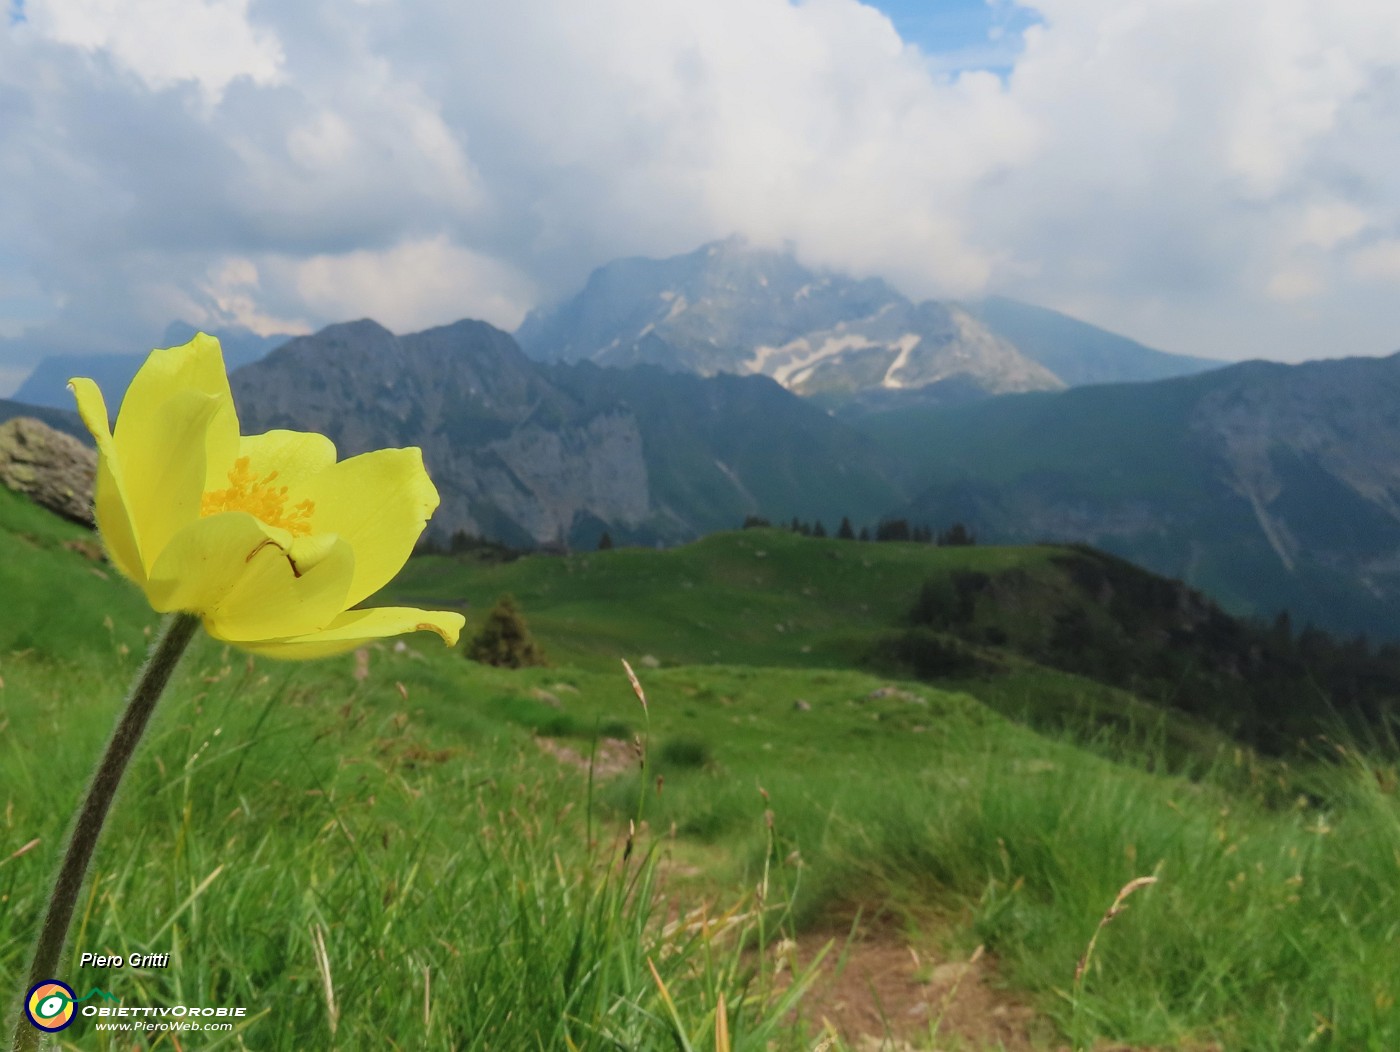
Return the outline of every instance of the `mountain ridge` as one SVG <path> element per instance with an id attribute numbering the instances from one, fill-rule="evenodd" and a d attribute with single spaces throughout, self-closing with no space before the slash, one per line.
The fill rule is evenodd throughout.
<path id="1" fill-rule="evenodd" d="M 732 238 L 664 259 L 627 258 L 596 268 L 578 293 L 560 303 L 530 311 L 515 335 L 531 357 L 622 366 L 644 362 L 709 376 L 720 372 L 768 374 L 796 393 L 839 407 L 848 402 L 933 401 L 1062 387 L 1116 379 L 1151 379 L 1222 364 L 1166 354 L 1049 310 L 994 299 L 977 304 L 910 300 L 879 278 L 857 279 L 837 271 L 806 268 L 788 251 L 754 248 L 741 238 Z M 933 397 L 906 398 L 901 392 L 930 392 L 937 385 L 950 385 Z"/>
<path id="2" fill-rule="evenodd" d="M 130 354 L 69 354 L 48 356 L 38 363 L 13 394 L 13 401 L 57 409 L 68 409 L 73 403 L 65 384 L 73 376 L 93 378 L 104 391 L 124 391 L 148 356 L 147 352 Z M 256 361 L 291 337 L 284 334 L 261 336 L 246 329 L 234 326 L 213 328 L 208 334 L 219 337 L 227 366 L 231 369 Z M 161 338 L 160 347 L 178 346 L 187 342 L 200 330 L 187 322 L 175 321 L 168 325 Z"/>
<path id="3" fill-rule="evenodd" d="M 1021 352 L 1047 368 L 1070 387 L 1100 383 L 1153 381 L 1223 367 L 1231 362 L 1161 351 L 1054 310 L 1001 296 L 992 296 L 963 306 L 993 332 L 1015 345 Z"/>
<path id="4" fill-rule="evenodd" d="M 366 318 L 292 340 L 263 360 L 234 371 L 231 381 L 245 431 L 283 427 L 327 433 L 345 456 L 385 446 L 419 445 L 443 499 L 430 528 L 440 538 L 460 530 L 519 545 L 595 543 L 605 529 L 618 540 L 645 543 L 686 539 L 733 524 L 749 513 L 838 517 L 854 506 L 885 506 L 904 496 L 872 442 L 762 376 L 698 378 L 651 367 L 604 372 L 590 365 L 546 365 L 527 358 L 510 335 L 484 322 L 467 321 L 398 337 Z M 839 455 L 848 467 L 834 482 L 827 457 Z"/>

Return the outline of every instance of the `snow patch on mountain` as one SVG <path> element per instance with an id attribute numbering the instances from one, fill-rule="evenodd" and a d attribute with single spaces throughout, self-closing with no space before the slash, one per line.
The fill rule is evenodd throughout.
<path id="1" fill-rule="evenodd" d="M 903 388 L 907 385 L 896 375 L 904 370 L 908 362 L 910 353 L 918 346 L 923 338 L 916 333 L 905 333 L 895 344 L 899 352 L 897 357 L 887 370 L 881 382 L 882 387 L 896 389 Z"/>
<path id="2" fill-rule="evenodd" d="M 683 312 L 687 309 L 688 305 L 685 295 L 681 294 L 677 294 L 671 302 L 670 309 L 666 315 L 662 320 L 661 324 L 672 321 Z"/>
<path id="3" fill-rule="evenodd" d="M 777 382 L 790 389 L 798 386 L 811 377 L 812 373 L 821 362 L 839 355 L 849 350 L 869 348 L 876 345 L 860 333 L 827 338 L 816 351 L 803 358 L 792 360 L 774 369 L 771 374 Z"/>

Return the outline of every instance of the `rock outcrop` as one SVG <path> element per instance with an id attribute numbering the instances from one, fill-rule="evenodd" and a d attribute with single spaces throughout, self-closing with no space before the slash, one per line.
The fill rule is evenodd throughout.
<path id="1" fill-rule="evenodd" d="M 92 498 L 97 459 L 97 453 L 69 435 L 65 434 L 34 418 L 17 417 L 0 424 L 0 483 L 28 497 L 36 503 L 68 519 L 88 525 L 92 524 Z"/>

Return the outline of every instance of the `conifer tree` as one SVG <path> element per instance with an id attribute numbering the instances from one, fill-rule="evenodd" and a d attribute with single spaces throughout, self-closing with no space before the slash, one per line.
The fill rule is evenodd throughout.
<path id="1" fill-rule="evenodd" d="M 904 519 L 889 519 L 882 521 L 878 524 L 875 539 L 879 541 L 910 541 L 910 530 L 908 521 Z"/>
<path id="2" fill-rule="evenodd" d="M 838 539 L 847 540 L 855 540 L 855 534 L 851 523 L 848 516 L 843 516 L 836 535 Z"/>
<path id="3" fill-rule="evenodd" d="M 516 668 L 546 664 L 544 652 L 533 639 L 513 596 L 507 593 L 502 595 L 488 614 L 481 630 L 467 648 L 467 657 L 477 662 L 497 667 Z"/>
<path id="4" fill-rule="evenodd" d="M 937 542 L 940 546 L 971 546 L 976 544 L 975 537 L 962 522 L 956 522 L 947 530 L 939 534 Z"/>
<path id="5" fill-rule="evenodd" d="M 601 535 L 596 548 L 600 551 L 607 550 L 614 548 L 614 543 L 609 532 L 605 530 Z"/>

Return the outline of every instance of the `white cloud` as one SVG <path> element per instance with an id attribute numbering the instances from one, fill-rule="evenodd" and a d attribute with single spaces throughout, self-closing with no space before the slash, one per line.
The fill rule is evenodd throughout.
<path id="1" fill-rule="evenodd" d="M 1321 278 L 1314 272 L 1304 268 L 1292 268 L 1276 272 L 1269 280 L 1266 291 L 1271 298 L 1285 302 L 1311 299 L 1317 296 L 1324 288 Z"/>
<path id="2" fill-rule="evenodd" d="M 1374 279 L 1389 283 L 1400 283 L 1400 240 L 1390 239 L 1376 242 L 1358 250 L 1351 257 L 1352 268 L 1358 276 L 1368 279 Z"/>
<path id="3" fill-rule="evenodd" d="M 1315 247 L 1324 251 L 1329 251 L 1366 229 L 1369 223 L 1366 213 L 1362 209 L 1344 201 L 1320 200 L 1304 208 L 1298 222 L 1297 241 L 1298 245 Z"/>
<path id="4" fill-rule="evenodd" d="M 277 81 L 283 58 L 280 42 L 264 28 L 254 28 L 248 21 L 248 0 L 29 0 L 25 7 L 25 17 L 32 30 L 56 42 L 92 52 L 105 52 L 154 90 L 193 80 L 215 101 L 233 80 L 242 76 L 262 85 Z"/>
<path id="5" fill-rule="evenodd" d="M 1094 320 L 1172 350 L 1237 357 L 1260 353 L 1283 357 L 1383 351 L 1400 344 L 1400 307 L 1377 300 L 1358 313 L 1351 272 L 1340 255 L 1350 238 L 1400 222 L 1400 86 L 1393 73 L 1400 60 L 1400 7 L 1371 0 L 1343 0 L 1325 5 L 1299 0 L 1120 0 L 1037 0 L 1044 24 L 1027 30 L 1025 49 L 1010 79 L 1010 95 L 1043 133 L 1041 150 L 991 193 L 977 195 L 974 227 L 1023 261 L 1041 264 L 1031 281 L 1002 272 L 993 277 L 1012 293 L 1053 303 L 1094 301 Z M 1299 318 L 1278 309 L 1280 299 L 1306 306 L 1317 327 L 1295 325 Z M 1317 337 L 1330 322 L 1330 339 Z"/>
<path id="6" fill-rule="evenodd" d="M 5 397 L 14 392 L 29 374 L 30 368 L 26 367 L 0 365 L 0 397 Z"/>
<path id="7" fill-rule="evenodd" d="M 313 329 L 307 322 L 297 317 L 279 317 L 267 312 L 261 303 L 261 278 L 257 267 L 249 258 L 231 257 L 218 262 L 200 288 L 211 305 L 194 306 L 183 316 L 183 320 L 210 328 L 218 328 L 230 325 L 242 327 L 261 335 L 286 334 L 305 334 Z"/>
<path id="8" fill-rule="evenodd" d="M 346 319 L 371 316 L 395 332 L 408 332 L 469 317 L 483 319 L 510 330 L 518 326 L 534 294 L 527 280 L 494 260 L 455 246 L 442 237 L 403 243 L 381 253 L 361 250 L 334 256 L 322 255 L 285 266 L 300 298 L 319 316 Z"/>
<path id="9" fill-rule="evenodd" d="M 1030 0 L 1042 24 L 989 41 L 988 52 L 1015 58 L 1010 76 L 952 70 L 949 60 L 905 45 L 883 14 L 854 0 L 520 0 L 416 0 L 348 5 L 332 0 L 30 0 L 26 23 L 0 33 L 0 259 L 25 293 L 24 317 L 48 310 L 25 347 L 74 342 L 117 349 L 183 311 L 263 329 L 373 315 L 400 331 L 476 314 L 509 327 L 535 299 L 573 292 L 591 267 L 621 255 L 674 253 L 737 231 L 762 244 L 793 243 L 803 260 L 889 277 L 915 296 L 969 296 L 990 289 L 1065 308 L 1171 350 L 1229 357 L 1387 351 L 1400 344 L 1389 243 L 1400 223 L 1400 9 L 1390 0 Z"/>

